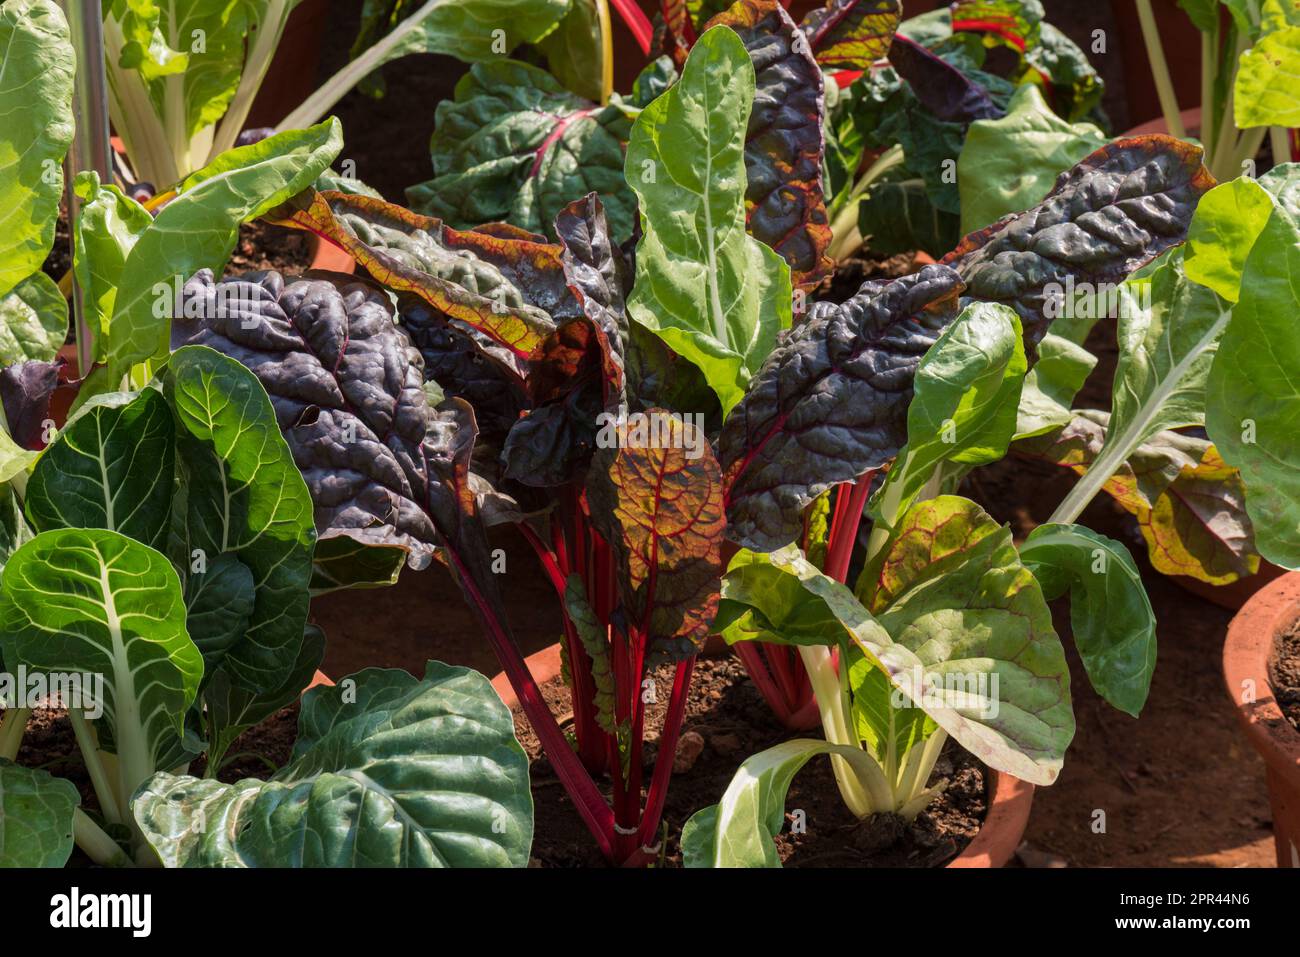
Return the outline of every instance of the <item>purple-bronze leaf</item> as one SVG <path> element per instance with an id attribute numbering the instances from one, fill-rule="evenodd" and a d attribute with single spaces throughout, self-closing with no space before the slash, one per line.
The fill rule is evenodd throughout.
<path id="1" fill-rule="evenodd" d="M 721 551 L 725 522 L 721 472 L 705 436 L 695 427 L 659 408 L 617 426 L 616 441 L 601 447 L 593 458 L 586 488 L 592 523 L 609 544 L 616 560 L 621 616 L 628 626 L 645 634 L 650 662 L 681 659 L 696 653 L 710 632 L 719 597 L 722 571 Z"/>
<path id="2" fill-rule="evenodd" d="M 345 536 L 365 544 L 405 548 L 411 567 L 426 566 L 439 546 L 460 552 L 460 564 L 472 570 L 480 563 L 487 579 L 487 554 L 467 476 L 476 430 L 472 411 L 466 403 L 452 398 L 434 411 L 426 402 L 420 356 L 394 322 L 388 298 L 368 283 L 314 279 L 288 282 L 277 273 L 258 273 L 217 283 L 205 269 L 185 285 L 185 314 L 173 321 L 173 345 L 205 344 L 237 360 L 254 372 L 270 397 L 278 423 L 311 494 L 319 539 Z"/>
<path id="3" fill-rule="evenodd" d="M 1200 197 L 1215 184 L 1201 163 L 1201 148 L 1161 134 L 1120 139 L 1097 150 L 1060 175 L 1052 191 L 1037 207 L 1012 215 L 968 236 L 941 261 L 957 270 L 967 285 L 967 298 L 1004 303 L 1014 308 L 1021 317 L 1028 348 L 1035 347 L 1051 323 L 1044 310 L 1049 298 L 1061 296 L 1068 285 L 1117 283 L 1139 266 L 1184 240 L 1190 219 Z"/>
<path id="4" fill-rule="evenodd" d="M 967 123 L 982 119 L 996 119 L 1005 115 L 1005 111 L 998 107 L 986 89 L 969 78 L 961 71 L 918 43 L 899 35 L 894 37 L 889 49 L 889 59 L 899 76 L 906 80 L 919 101 L 937 118 L 944 121 Z"/>
<path id="5" fill-rule="evenodd" d="M 803 34 L 777 0 L 741 0 L 709 22 L 708 27 L 724 24 L 737 32 L 752 58 L 756 75 L 756 90 L 748 126 L 745 153 L 747 179 L 746 212 L 748 232 L 775 250 L 790 265 L 795 285 L 809 287 L 816 285 L 829 271 L 832 264 L 826 253 L 831 237 L 822 184 L 825 105 L 822 73 Z"/>
<path id="6" fill-rule="evenodd" d="M 828 70 L 867 70 L 888 51 L 901 16 L 899 0 L 828 0 L 825 5 L 808 13 L 800 25 L 819 65 Z"/>
<path id="7" fill-rule="evenodd" d="M 39 451 L 45 447 L 45 424 L 50 418 L 50 403 L 58 384 L 58 374 L 64 360 L 58 359 L 50 362 L 35 360 L 24 361 L 0 370 L 0 397 L 11 437 L 20 447 L 33 451 Z"/>
<path id="8" fill-rule="evenodd" d="M 931 264 L 915 274 L 887 283 L 869 282 L 845 304 L 814 303 L 807 321 L 787 334 L 752 381 L 747 394 L 726 419 L 720 441 L 720 460 L 728 488 L 728 535 L 735 541 L 754 550 L 772 551 L 794 541 L 802 531 L 802 511 L 817 496 L 835 484 L 850 481 L 889 462 L 907 440 L 906 425 L 915 372 L 922 357 L 955 315 L 963 282 L 952 268 Z"/>

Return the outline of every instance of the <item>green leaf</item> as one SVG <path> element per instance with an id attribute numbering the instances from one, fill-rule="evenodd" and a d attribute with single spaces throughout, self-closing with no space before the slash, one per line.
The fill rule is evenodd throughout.
<path id="1" fill-rule="evenodd" d="M 885 672 L 866 656 L 855 656 L 850 667 L 849 684 L 852 691 L 852 708 L 856 733 L 867 749 L 883 767 L 893 767 L 901 763 L 911 748 L 927 739 L 939 727 L 922 709 L 915 707 L 897 707 L 894 702 L 895 690 Z M 887 764 L 891 743 L 896 764 Z"/>
<path id="2" fill-rule="evenodd" d="M 970 126 L 958 160 L 958 184 L 961 197 L 961 230 L 964 235 L 988 225 L 1004 216 L 1034 206 L 1049 193 L 1058 175 L 1107 142 L 1104 133 L 1091 123 L 1068 123 L 1048 107 L 1037 85 L 1028 84 L 1018 87 L 1009 104 L 1006 117 L 974 121 Z"/>
<path id="3" fill-rule="evenodd" d="M 1123 288 L 1119 329 L 1120 351 L 1112 392 L 1112 411 L 1105 449 L 1123 450 L 1120 459 L 1127 459 L 1137 447 L 1161 430 L 1203 425 L 1205 412 L 1205 382 L 1221 338 L 1232 314 L 1229 304 L 1204 286 L 1188 281 L 1183 272 L 1181 250 L 1174 250 L 1150 274 L 1130 279 Z"/>
<path id="4" fill-rule="evenodd" d="M 429 0 L 395 25 L 382 42 L 388 44 L 375 66 L 412 53 L 433 53 L 456 57 L 465 62 L 491 61 L 507 54 L 521 43 L 536 43 L 550 33 L 568 12 L 572 0 Z"/>
<path id="5" fill-rule="evenodd" d="M 351 588 L 368 588 L 385 587 L 396 583 L 406 559 L 406 552 L 402 547 L 365 544 L 346 536 L 336 536 L 318 540 L 315 551 L 311 588 L 313 595 Z"/>
<path id="6" fill-rule="evenodd" d="M 99 397 L 84 406 L 39 459 L 29 481 L 26 499 L 27 516 L 38 532 L 60 528 L 91 528 L 115 531 L 154 548 L 163 549 L 170 522 L 174 480 L 173 424 L 168 404 L 156 389 L 147 389 L 136 395 L 117 393 Z"/>
<path id="7" fill-rule="evenodd" d="M 556 28 L 539 42 L 538 46 L 546 56 L 550 71 L 566 88 L 591 101 L 600 102 L 603 94 L 601 73 L 603 56 L 598 0 L 572 0 L 569 10 Z"/>
<path id="8" fill-rule="evenodd" d="M 184 716 L 194 702 L 203 670 L 201 654 L 187 634 L 179 578 L 163 554 L 111 530 L 59 529 L 41 533 L 17 550 L 6 565 L 0 588 L 0 646 L 7 667 L 25 666 L 29 671 L 90 673 L 104 675 L 103 717 L 115 745 L 122 793 L 131 794 L 158 766 L 158 761 L 182 738 Z"/>
<path id="9" fill-rule="evenodd" d="M 114 184 L 101 185 L 97 174 L 92 171 L 78 174 L 74 187 L 81 202 L 74 225 L 74 270 L 83 295 L 87 321 L 94 334 L 95 355 L 98 360 L 103 358 L 106 343 L 111 335 L 110 324 L 123 267 L 130 252 L 140 237 L 153 224 L 153 217 L 138 203 L 126 196 Z"/>
<path id="10" fill-rule="evenodd" d="M 773 347 L 779 330 L 791 325 L 792 289 L 788 266 L 775 252 L 746 234 L 744 196 L 747 182 L 744 158 L 747 125 L 754 94 L 754 69 L 743 43 L 731 28 L 720 26 L 706 32 L 691 51 L 680 81 L 643 110 L 633 127 L 627 151 L 626 176 L 639 199 L 643 234 L 637 248 L 635 286 L 627 304 L 630 316 L 655 332 L 677 353 L 700 368 L 722 403 L 724 414 L 743 396 L 746 385 Z"/>
<path id="11" fill-rule="evenodd" d="M 623 177 L 623 147 L 631 126 L 618 105 L 600 106 L 563 88 L 557 80 L 537 67 L 511 60 L 476 64 L 456 86 L 455 97 L 438 104 L 435 131 L 430 142 L 435 177 L 406 191 L 412 209 L 444 220 L 453 227 L 468 228 L 500 220 L 555 239 L 555 219 L 567 204 L 593 191 L 599 194 L 615 239 L 621 243 L 632 234 L 636 202 Z"/>
<path id="12" fill-rule="evenodd" d="M 1038 360 L 1026 375 L 1017 414 L 1016 439 L 1036 436 L 1068 423 L 1072 418 L 1071 406 L 1074 398 L 1099 360 L 1080 345 L 1062 336 L 1049 332 L 1038 344 Z"/>
<path id="13" fill-rule="evenodd" d="M 307 130 L 292 130 L 222 154 L 214 162 L 183 180 L 177 197 L 168 204 L 130 250 L 123 265 L 108 338 L 103 355 L 108 368 L 102 379 L 112 387 L 135 364 L 167 355 L 170 310 L 175 304 L 177 284 L 204 267 L 219 272 L 237 241 L 239 224 L 256 218 L 310 186 L 331 163 L 342 145 L 340 124 L 333 118 Z"/>
<path id="14" fill-rule="evenodd" d="M 1094 689 L 1117 708 L 1137 718 L 1146 700 L 1156 662 L 1155 616 L 1135 564 L 1127 549 L 1120 543 L 1078 525 L 1045 524 L 1034 529 L 1019 549 L 1021 560 L 1035 576 L 1049 601 L 1069 591 L 1073 636 Z"/>
<path id="15" fill-rule="evenodd" d="M 1027 365 L 1018 315 L 1007 306 L 973 302 L 949 325 L 919 363 L 914 382 L 914 394 L 907 413 L 908 440 L 876 498 L 872 513 L 888 527 L 898 520 L 940 465 L 947 462 L 969 467 L 996 461 L 1004 456 L 1016 428 L 1016 414 Z"/>
<path id="16" fill-rule="evenodd" d="M 228 556 L 247 568 L 254 598 L 253 614 L 222 660 L 238 685 L 256 691 L 277 688 L 287 677 L 298 654 L 307 614 L 315 535 L 312 499 L 280 430 L 269 398 L 254 374 L 232 359 L 204 346 L 186 346 L 172 355 L 164 381 L 164 393 L 171 404 L 177 427 L 177 454 L 184 511 L 178 519 L 187 595 L 195 597 L 196 577 L 222 572 L 217 556 Z M 206 600 L 222 605 L 239 592 L 235 579 L 222 575 L 223 583 L 214 584 Z M 230 641 L 229 631 L 219 626 L 215 632 L 195 629 L 196 643 Z M 196 570 L 196 550 L 202 551 L 206 570 Z"/>
<path id="17" fill-rule="evenodd" d="M 61 164 L 73 138 L 72 92 L 75 57 L 64 15 L 52 0 L 7 0 L 0 9 L 0 114 L 5 118 L 0 143 L 0 297 L 4 297 L 23 280 L 40 269 L 52 245 L 63 184 Z"/>
<path id="18" fill-rule="evenodd" d="M 1280 189 L 1276 205 L 1245 261 L 1240 297 L 1211 367 L 1206 392 L 1206 429 L 1225 460 L 1240 470 L 1248 488 L 1247 508 L 1254 527 L 1257 547 L 1264 557 L 1287 568 L 1300 567 L 1300 445 L 1295 438 L 1300 429 L 1300 337 L 1296 333 L 1300 294 L 1295 277 L 1300 274 L 1300 177 L 1294 176 L 1295 166 L 1287 166 L 1290 176 Z"/>
<path id="19" fill-rule="evenodd" d="M 729 785 L 720 803 L 697 811 L 684 825 L 681 841 L 684 866 L 690 868 L 716 867 L 721 868 L 780 868 L 780 862 L 773 839 L 783 828 L 786 796 L 793 778 L 809 760 L 820 754 L 837 755 L 854 764 L 868 759 L 855 748 L 814 740 L 797 739 L 783 742 L 745 760 Z"/>
<path id="20" fill-rule="evenodd" d="M 73 815 L 80 802 L 79 792 L 71 781 L 55 777 L 44 770 L 28 768 L 0 758 L 0 868 L 57 868 L 66 864 L 73 848 Z"/>
<path id="21" fill-rule="evenodd" d="M 325 649 L 325 634 L 318 626 L 307 625 L 295 665 L 282 686 L 265 693 L 250 692 L 234 684 L 227 670 L 217 668 L 201 693 L 211 729 L 209 765 L 219 764 L 231 745 L 244 731 L 257 725 L 297 700 L 310 683 L 321 663 Z"/>
<path id="22" fill-rule="evenodd" d="M 904 517 L 890 547 L 868 564 L 857 584 L 857 594 L 901 653 L 913 653 L 923 671 L 924 690 L 918 692 L 916 678 L 887 670 L 896 684 L 965 748 L 988 765 L 1037 784 L 1054 782 L 1075 729 L 1070 699 L 1068 666 L 1041 590 L 1032 573 L 1020 561 L 1008 529 L 997 524 L 973 502 L 949 495 L 917 503 Z M 944 681 L 958 682 L 957 694 Z"/>
<path id="23" fill-rule="evenodd" d="M 1253 46 L 1242 54 L 1238 62 L 1233 94 L 1235 126 L 1239 129 L 1264 126 L 1300 127 L 1300 99 L 1296 95 L 1296 84 L 1300 77 L 1300 25 L 1281 24 L 1275 29 L 1265 29 Z"/>
<path id="24" fill-rule="evenodd" d="M 65 341 L 68 328 L 68 304 L 55 281 L 41 270 L 23 279 L 8 293 L 0 297 L 0 368 L 28 361 L 51 362 Z"/>
<path id="25" fill-rule="evenodd" d="M 292 762 L 267 781 L 248 779 L 233 785 L 159 773 L 137 796 L 133 806 L 137 823 L 166 866 L 283 867 L 454 867 L 525 866 L 532 840 L 532 807 L 526 754 L 514 738 L 513 720 L 485 677 L 467 669 L 430 661 L 423 680 L 398 670 L 367 669 L 331 688 L 319 687 L 303 697 L 299 737 Z"/>
<path id="26" fill-rule="evenodd" d="M 1189 227 L 1184 256 L 1184 267 L 1187 278 L 1208 288 L 1234 304 L 1239 300 L 1242 275 L 1246 259 L 1274 208 L 1267 190 L 1253 179 L 1242 177 L 1215 187 L 1201 198 Z"/>

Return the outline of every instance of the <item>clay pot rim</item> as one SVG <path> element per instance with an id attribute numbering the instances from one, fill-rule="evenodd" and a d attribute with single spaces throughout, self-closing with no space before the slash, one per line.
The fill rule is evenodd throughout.
<path id="1" fill-rule="evenodd" d="M 1268 677 L 1268 664 L 1275 651 L 1277 636 L 1300 621 L 1300 573 L 1291 571 L 1259 591 L 1247 602 L 1229 624 L 1223 654 L 1223 669 L 1226 689 L 1245 732 L 1270 769 L 1291 788 L 1300 789 L 1300 734 L 1281 712 Z M 1247 680 L 1253 682 L 1257 699 L 1252 703 L 1242 703 L 1239 693 Z"/>
<path id="2" fill-rule="evenodd" d="M 356 261 L 340 248 L 329 242 L 323 240 L 317 234 L 309 232 L 306 235 L 310 260 L 308 269 L 346 274 L 354 274 L 356 269 Z"/>
<path id="3" fill-rule="evenodd" d="M 960 854 L 947 864 L 945 868 L 1001 868 L 1012 859 L 1027 827 L 1032 805 L 1034 785 L 999 771 L 987 769 L 990 773 L 991 795 L 984 822 L 974 839 Z M 561 670 L 560 644 L 556 643 L 526 658 L 525 664 L 539 686 L 559 675 Z M 515 711 L 520 703 L 503 671 L 492 679 L 492 685 L 508 708 Z"/>

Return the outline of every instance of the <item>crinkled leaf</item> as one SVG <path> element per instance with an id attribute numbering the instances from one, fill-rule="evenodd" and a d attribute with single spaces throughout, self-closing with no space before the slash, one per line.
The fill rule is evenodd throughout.
<path id="1" fill-rule="evenodd" d="M 527 756 L 515 739 L 511 716 L 482 674 L 430 661 L 423 680 L 398 670 L 367 669 L 352 677 L 349 687 L 318 688 L 304 696 L 295 758 L 268 781 L 247 779 L 233 785 L 170 774 L 156 774 L 132 803 L 137 823 L 166 866 L 283 867 L 440 867 L 525 866 L 532 839 L 532 800 L 529 792 Z"/>
<path id="2" fill-rule="evenodd" d="M 824 6 L 812 10 L 804 18 L 800 26 L 805 35 L 819 65 L 828 70 L 867 70 L 888 51 L 901 15 L 899 0 L 827 0 Z"/>
<path id="3" fill-rule="evenodd" d="M 1016 89 L 1004 117 L 978 120 L 970 125 L 958 162 L 958 184 L 961 196 L 962 231 L 968 233 L 1036 204 L 1047 195 L 1059 174 L 1107 142 L 1102 130 L 1089 123 L 1070 123 L 1057 116 L 1047 105 L 1036 85 L 1024 85 Z"/>
<path id="4" fill-rule="evenodd" d="M 662 410 L 652 410 L 641 417 L 612 427 L 614 442 L 602 442 L 593 460 L 586 487 L 592 525 L 609 543 L 615 557 L 621 609 L 630 625 L 644 632 L 654 658 L 676 660 L 695 654 L 709 633 L 717 605 L 722 566 L 721 551 L 725 522 L 720 470 L 706 437 L 694 426 Z"/>
<path id="5" fill-rule="evenodd" d="M 254 601 L 251 614 L 241 632 L 227 630 L 222 643 L 231 642 L 221 660 L 238 685 L 258 692 L 279 686 L 293 666 L 306 622 L 315 533 L 312 520 L 312 499 L 277 425 L 277 413 L 257 377 L 233 358 L 196 346 L 180 349 L 171 356 L 162 385 L 176 421 L 177 462 L 184 509 L 177 526 L 188 598 L 202 597 L 206 609 L 214 600 L 223 607 L 242 594 L 236 583 L 251 585 Z M 220 574 L 217 557 L 243 565 L 250 575 L 246 578 L 239 572 Z M 196 627 L 193 638 L 208 654 L 209 633 Z M 203 554 L 208 566 L 195 567 L 195 554 Z M 207 301 L 206 310 L 218 312 L 214 301 Z"/>
<path id="6" fill-rule="evenodd" d="M 446 548 L 459 581 L 474 586 L 466 593 L 477 611 L 481 603 L 499 608 L 500 599 L 469 470 L 476 432 L 472 409 L 461 400 L 448 399 L 437 410 L 429 408 L 416 353 L 393 320 L 390 301 L 369 283 L 338 280 L 300 280 L 288 285 L 277 273 L 267 273 L 254 282 L 243 280 L 225 281 L 218 292 L 209 275 L 200 274 L 189 286 L 199 298 L 225 297 L 226 309 L 210 311 L 199 323 L 175 325 L 180 341 L 213 346 L 251 369 L 269 394 L 278 424 L 310 492 L 319 539 L 347 536 L 362 544 L 404 549 L 411 568 L 427 567 L 436 548 Z"/>
<path id="7" fill-rule="evenodd" d="M 907 410 L 913 393 L 913 377 L 921 358 L 956 315 L 961 282 L 954 270 L 936 264 L 891 283 L 866 283 L 858 294 L 840 306 L 817 302 L 806 320 L 780 344 L 754 379 L 747 395 L 726 420 L 720 442 L 720 460 L 728 485 L 728 536 L 747 547 L 769 551 L 795 540 L 802 529 L 802 509 L 830 486 L 852 480 L 890 461 L 906 441 Z"/>
<path id="8" fill-rule="evenodd" d="M 194 702 L 203 670 L 202 656 L 187 634 L 180 581 L 165 555 L 114 531 L 75 528 L 44 531 L 18 549 L 5 565 L 0 602 L 0 647 L 7 667 L 25 666 L 30 672 L 85 672 L 104 675 L 103 719 L 116 746 L 122 784 L 133 791 L 182 737 L 184 716 Z"/>
<path id="9" fill-rule="evenodd" d="M 746 225 L 750 234 L 778 253 L 790 266 L 794 285 L 811 288 L 830 272 L 831 262 L 826 253 L 831 237 L 822 185 L 825 111 L 822 73 L 804 36 L 778 0 L 741 0 L 709 22 L 709 26 L 726 25 L 737 32 L 753 60 L 756 87 L 745 141 L 746 191 Z"/>
<path id="10" fill-rule="evenodd" d="M 957 0 L 950 7 L 952 28 L 956 32 L 969 31 L 986 34 L 985 44 L 1004 43 L 1022 52 L 1038 43 L 1044 11 L 1038 0 Z"/>
<path id="11" fill-rule="evenodd" d="M 93 400 L 62 430 L 37 463 L 28 484 L 25 502 L 27 517 L 38 532 L 60 528 L 93 528 L 113 530 L 162 551 L 170 524 L 175 462 L 172 413 L 160 392 L 148 388 L 136 396 L 120 393 Z"/>
<path id="12" fill-rule="evenodd" d="M 438 104 L 435 131 L 430 142 L 435 178 L 406 190 L 413 210 L 443 219 L 451 226 L 465 229 L 500 220 L 555 238 L 554 219 L 566 205 L 593 191 L 602 197 L 613 234 L 620 242 L 631 236 L 636 202 L 623 177 L 623 150 L 631 125 L 618 105 L 602 106 L 566 90 L 553 76 L 536 67 L 508 59 L 476 64 L 457 85 L 454 97 Z"/>
<path id="13" fill-rule="evenodd" d="M 956 269 L 967 284 L 967 297 L 1010 304 L 1020 314 L 1029 346 L 1036 345 L 1048 328 L 1044 302 L 1065 287 L 1070 276 L 1074 283 L 1112 283 L 1185 238 L 1187 227 L 1198 199 L 1214 182 L 1201 164 L 1201 149 L 1165 136 L 1154 135 L 1119 140 L 1094 152 L 1062 175 L 1041 204 L 970 235 L 942 261 Z"/>
<path id="14" fill-rule="evenodd" d="M 485 334 L 522 360 L 530 356 L 554 327 L 552 316 L 567 295 L 558 248 L 522 231 L 455 231 L 437 220 L 373 198 L 336 193 L 308 194 L 298 197 L 271 213 L 271 221 L 319 234 L 343 248 L 378 281 L 392 291 L 414 295 L 445 316 Z"/>
<path id="15" fill-rule="evenodd" d="M 53 0 L 12 0 L 0 6 L 0 116 L 4 116 L 4 134 L 0 147 L 0 300 L 41 266 L 52 246 L 63 184 L 62 163 L 73 137 L 72 93 L 75 56 L 64 14 Z"/>
<path id="16" fill-rule="evenodd" d="M 127 254 L 121 273 L 108 340 L 103 351 L 106 367 L 99 392 L 113 390 L 133 364 L 167 355 L 168 321 L 158 316 L 158 284 L 168 287 L 200 269 L 219 270 L 237 241 L 239 223 L 256 218 L 310 185 L 334 158 L 342 145 L 340 125 L 332 119 L 307 130 L 292 130 L 222 154 L 215 161 L 187 178 L 179 187 L 179 195 L 167 204 Z"/>
<path id="17" fill-rule="evenodd" d="M 0 868 L 57 868 L 66 865 L 73 848 L 73 814 L 80 803 L 80 795 L 72 781 L 55 777 L 45 770 L 21 766 L 0 757 Z"/>
<path id="18" fill-rule="evenodd" d="M 791 323 L 792 295 L 788 268 L 776 253 L 746 233 L 744 195 L 746 126 L 753 97 L 753 64 L 737 34 L 726 26 L 710 29 L 694 47 L 680 81 L 643 110 L 633 127 L 626 160 L 627 178 L 640 199 L 643 234 L 636 251 L 636 281 L 627 307 L 632 318 L 656 332 L 678 354 L 700 367 L 726 411 L 739 400 L 747 382 L 774 346 L 778 331 Z"/>
<path id="19" fill-rule="evenodd" d="M 1073 637 L 1093 687 L 1113 706 L 1137 718 L 1145 702 L 1156 663 L 1155 617 L 1135 563 L 1126 548 L 1120 543 L 1078 525 L 1045 524 L 1034 529 L 1019 549 L 1021 559 L 1038 581 L 1049 601 L 1069 591 Z"/>
<path id="20" fill-rule="evenodd" d="M 23 279 L 8 293 L 0 297 L 0 368 L 26 361 L 51 362 L 64 342 L 68 329 L 68 305 L 56 282 L 43 272 L 38 271 Z"/>
<path id="21" fill-rule="evenodd" d="M 933 684 L 937 674 L 962 676 L 964 692 L 942 708 L 919 698 L 914 680 L 903 690 L 966 749 L 991 766 L 1037 784 L 1054 782 L 1075 729 L 1070 699 L 1068 666 L 1040 587 L 1031 572 L 1021 564 L 1008 529 L 997 524 L 974 503 L 949 495 L 917 503 L 904 517 L 889 546 L 865 568 L 856 589 L 864 604 L 897 645 L 915 654 L 926 673 L 927 693 L 938 694 L 945 686 Z"/>

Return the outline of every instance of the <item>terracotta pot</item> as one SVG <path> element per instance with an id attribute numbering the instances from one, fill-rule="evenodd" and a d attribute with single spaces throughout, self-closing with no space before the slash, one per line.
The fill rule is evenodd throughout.
<path id="1" fill-rule="evenodd" d="M 309 269 L 349 274 L 355 273 L 356 263 L 354 259 L 342 249 L 330 242 L 323 240 L 314 233 L 307 233 L 310 262 Z"/>
<path id="2" fill-rule="evenodd" d="M 1158 116 L 1126 131 L 1124 137 L 1156 134 L 1165 134 L 1169 132 L 1167 124 L 1163 116 Z M 1180 117 L 1185 131 L 1190 135 L 1198 135 L 1201 124 L 1201 110 L 1199 106 L 1180 111 Z"/>
<path id="3" fill-rule="evenodd" d="M 1248 738 L 1264 760 L 1272 813 L 1278 866 L 1300 868 L 1300 734 L 1281 712 L 1269 683 L 1268 666 L 1277 649 L 1280 635 L 1300 621 L 1300 573 L 1289 573 L 1271 583 L 1250 599 L 1230 622 L 1222 660 L 1226 686 Z"/>
<path id="4" fill-rule="evenodd" d="M 952 868 L 1001 868 L 1010 861 L 1021 841 L 1028 822 L 1033 798 L 1034 786 L 1004 773 L 991 770 L 990 777 L 991 796 L 984 824 L 974 839 L 947 867 Z M 539 686 L 561 673 L 560 647 L 558 643 L 527 657 L 524 662 Z M 515 710 L 520 703 L 503 671 L 492 680 L 492 685 L 508 708 Z"/>

